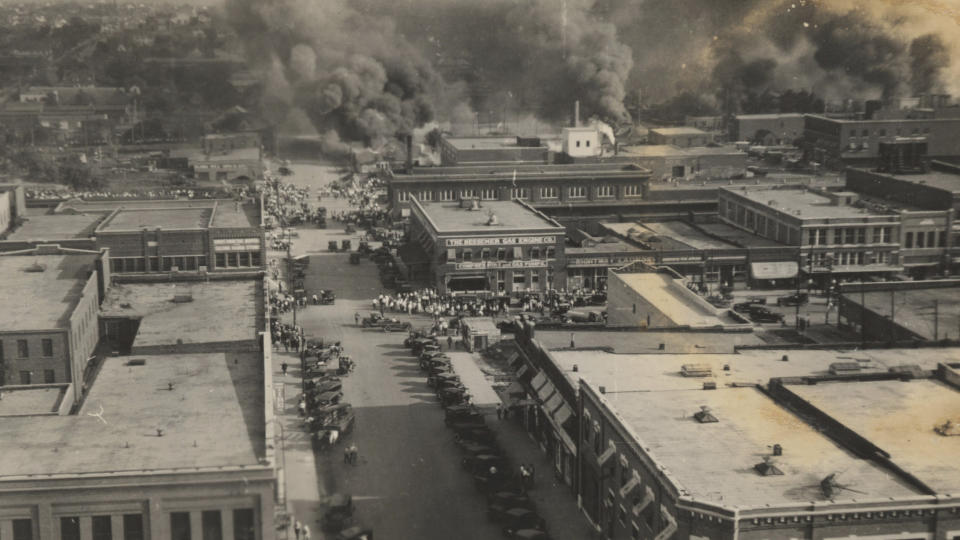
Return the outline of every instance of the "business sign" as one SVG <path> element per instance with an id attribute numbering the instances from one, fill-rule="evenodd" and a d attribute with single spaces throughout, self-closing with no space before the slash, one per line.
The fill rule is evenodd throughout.
<path id="1" fill-rule="evenodd" d="M 232 238 L 230 239 L 214 239 L 214 252 L 235 252 L 260 251 L 260 238 Z"/>
<path id="2" fill-rule="evenodd" d="M 556 242 L 556 236 L 523 236 L 519 237 L 509 237 L 477 238 L 445 239 L 445 247 L 476 246 L 491 246 L 510 245 L 533 244 L 548 244 Z"/>
<path id="3" fill-rule="evenodd" d="M 532 260 L 528 261 L 504 261 L 495 260 L 491 261 L 479 261 L 455 263 L 454 269 L 459 270 L 471 270 L 494 269 L 529 268 L 546 267 L 547 265 L 545 261 Z"/>
<path id="4" fill-rule="evenodd" d="M 653 262 L 653 258 L 649 256 L 622 256 L 618 257 L 598 257 L 568 258 L 567 263 L 567 267 L 582 267 L 605 266 L 622 266 L 637 261 Z"/>

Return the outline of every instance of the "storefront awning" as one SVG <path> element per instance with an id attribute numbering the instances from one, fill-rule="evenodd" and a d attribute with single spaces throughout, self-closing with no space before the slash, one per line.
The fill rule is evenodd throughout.
<path id="1" fill-rule="evenodd" d="M 798 263 L 794 261 L 782 261 L 778 262 L 757 262 L 751 263 L 751 273 L 754 279 L 791 279 L 796 277 L 798 273 Z"/>

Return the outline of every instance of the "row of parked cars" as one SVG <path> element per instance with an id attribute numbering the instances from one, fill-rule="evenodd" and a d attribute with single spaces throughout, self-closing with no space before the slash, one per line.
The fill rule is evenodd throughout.
<path id="1" fill-rule="evenodd" d="M 766 307 L 766 297 L 754 297 L 744 302 L 738 303 L 733 305 L 733 310 L 737 312 L 748 316 L 751 321 L 761 323 L 776 323 L 784 321 L 784 315 L 780 313 L 773 311 Z M 809 303 L 809 295 L 806 293 L 794 293 L 777 299 L 777 306 L 801 306 Z"/>
<path id="2" fill-rule="evenodd" d="M 534 503 L 526 494 L 521 484 L 521 480 L 512 474 L 511 464 L 497 442 L 496 434 L 486 423 L 483 413 L 471 403 L 467 390 L 454 372 L 448 355 L 442 352 L 438 338 L 423 331 L 411 332 L 404 343 L 418 359 L 420 368 L 426 373 L 428 386 L 434 389 L 445 412 L 444 417 L 446 426 L 454 432 L 456 443 L 464 453 L 461 463 L 464 470 L 473 477 L 474 486 L 486 496 L 488 518 L 498 524 L 506 538 L 528 540 L 550 540 L 544 519 L 537 513 Z"/>

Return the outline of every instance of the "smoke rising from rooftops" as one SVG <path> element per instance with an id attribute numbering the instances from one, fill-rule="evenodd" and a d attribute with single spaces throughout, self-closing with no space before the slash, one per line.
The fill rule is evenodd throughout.
<path id="1" fill-rule="evenodd" d="M 462 122 L 487 118 L 490 123 L 533 115 L 546 122 L 567 123 L 575 99 L 580 99 L 584 118 L 596 117 L 612 124 L 630 120 L 624 102 L 633 91 L 651 104 L 690 90 L 733 111 L 746 93 L 806 88 L 828 99 L 892 97 L 914 93 L 941 92 L 960 94 L 960 71 L 955 60 L 960 52 L 960 11 L 939 0 L 908 2 L 894 0 L 440 0 L 225 0 L 229 18 L 247 47 L 247 56 L 265 78 L 264 111 L 287 129 L 322 134 L 334 147 L 350 140 L 376 145 L 434 119 Z"/>

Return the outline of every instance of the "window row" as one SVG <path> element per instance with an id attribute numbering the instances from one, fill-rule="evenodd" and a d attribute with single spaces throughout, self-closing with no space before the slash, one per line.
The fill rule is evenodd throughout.
<path id="1" fill-rule="evenodd" d="M 216 268 L 242 268 L 259 267 L 261 264 L 261 254 L 257 251 L 251 252 L 229 252 L 216 254 Z"/>
<path id="2" fill-rule="evenodd" d="M 915 135 L 922 134 L 930 134 L 930 128 L 928 127 L 919 128 L 919 127 L 910 128 L 910 134 Z M 875 136 L 887 136 L 887 128 L 874 129 L 872 133 Z M 859 136 L 866 137 L 871 136 L 871 130 L 867 129 L 863 129 L 859 131 Z M 898 136 L 903 134 L 907 129 L 896 128 L 891 132 Z M 858 137 L 858 129 L 852 129 L 848 132 L 850 137 Z"/>
<path id="3" fill-rule="evenodd" d="M 470 262 L 476 259 L 480 261 L 495 260 L 501 261 L 524 260 L 524 248 L 520 246 L 514 246 L 511 248 L 498 248 L 494 249 L 490 248 L 475 249 L 471 248 L 463 248 L 459 249 L 451 248 L 447 249 L 446 256 L 446 262 Z M 528 258 L 534 260 L 542 258 L 547 259 L 554 259 L 556 256 L 556 248 L 552 246 L 548 246 L 544 248 L 538 247 L 529 248 L 527 252 Z"/>
<path id="4" fill-rule="evenodd" d="M 26 359 L 30 358 L 30 340 L 26 339 L 16 339 L 16 359 Z M 54 355 L 54 347 L 52 338 L 41 338 L 39 350 L 43 358 L 52 358 Z M 5 351 L 4 342 L 0 339 L 0 362 L 3 362 L 5 358 Z"/>
<path id="5" fill-rule="evenodd" d="M 904 248 L 925 248 L 946 247 L 946 234 L 942 231 L 919 231 L 915 232 L 906 232 L 904 236 Z"/>
<path id="6" fill-rule="evenodd" d="M 152 257 L 111 257 L 110 262 L 112 271 L 116 273 L 129 273 L 171 271 L 175 267 L 180 271 L 195 271 L 207 265 L 207 257 L 203 256 L 186 255 L 186 256 Z"/>
<path id="7" fill-rule="evenodd" d="M 397 191 L 397 201 L 403 203 L 408 202 L 413 194 L 419 201 L 426 202 L 438 201 L 443 202 L 450 202 L 464 199 L 499 200 L 498 190 L 493 188 L 456 190 L 454 189 L 424 190 L 417 192 Z M 572 186 L 565 189 L 568 199 L 586 199 L 589 195 L 589 186 Z M 561 194 L 561 188 L 552 186 L 538 188 L 539 199 L 559 199 Z M 596 189 L 596 198 L 616 198 L 616 185 L 598 185 Z M 641 197 L 643 192 L 642 184 L 624 186 L 624 197 Z M 530 188 L 511 188 L 510 193 L 511 199 L 530 199 Z"/>

